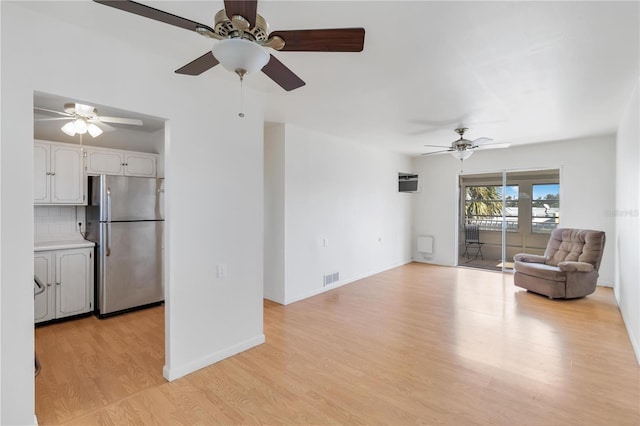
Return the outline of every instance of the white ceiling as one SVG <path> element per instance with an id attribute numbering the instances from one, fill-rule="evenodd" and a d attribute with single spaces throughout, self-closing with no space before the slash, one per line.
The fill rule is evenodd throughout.
<path id="1" fill-rule="evenodd" d="M 399 152 L 414 155 L 429 151 L 423 144 L 448 145 L 457 138 L 453 128 L 463 125 L 470 128 L 467 136 L 471 139 L 483 136 L 514 144 L 532 143 L 614 133 L 623 109 L 640 74 L 640 10 L 638 1 L 534 2 L 331 1 L 280 1 L 260 0 L 257 11 L 269 22 L 270 30 L 364 26 L 366 31 L 364 52 L 358 53 L 319 53 L 275 52 L 276 56 L 307 83 L 305 87 L 287 93 L 261 73 L 246 77 L 245 84 L 266 94 L 266 121 L 293 124 Z M 145 46 L 153 54 L 162 54 L 174 59 L 176 69 L 206 52 L 214 42 L 187 31 L 91 2 L 82 7 L 83 25 L 110 32 L 112 36 Z M 142 1 L 147 5 L 212 26 L 214 13 L 223 7 L 223 1 Z M 218 66 L 198 77 L 205 91 L 209 79 L 226 79 L 231 84 L 238 84 L 235 76 Z M 75 19 L 67 13 L 59 12 L 59 19 Z"/>

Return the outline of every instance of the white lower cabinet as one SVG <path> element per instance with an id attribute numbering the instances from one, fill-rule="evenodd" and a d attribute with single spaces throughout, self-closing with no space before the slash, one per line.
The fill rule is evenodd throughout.
<path id="1" fill-rule="evenodd" d="M 91 312 L 93 308 L 93 248 L 78 248 L 61 250 L 41 251 L 34 253 L 34 272 L 45 287 L 45 291 L 35 297 L 34 314 L 35 323 Z"/>

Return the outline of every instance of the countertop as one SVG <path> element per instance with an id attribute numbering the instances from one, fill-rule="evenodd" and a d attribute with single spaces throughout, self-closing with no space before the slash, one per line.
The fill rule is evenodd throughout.
<path id="1" fill-rule="evenodd" d="M 68 249 L 79 248 L 94 247 L 95 243 L 94 242 L 82 239 L 78 239 L 74 240 L 68 240 L 46 241 L 42 241 L 34 242 L 34 252 L 43 251 L 53 250 Z"/>

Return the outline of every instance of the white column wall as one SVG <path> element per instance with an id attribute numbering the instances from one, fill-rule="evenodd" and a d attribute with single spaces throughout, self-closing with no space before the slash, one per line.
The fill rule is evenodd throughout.
<path id="1" fill-rule="evenodd" d="M 411 205 L 414 194 L 398 193 L 398 172 L 411 172 L 409 157 L 387 152 L 348 140 L 287 125 L 285 132 L 285 239 L 284 249 L 285 269 L 285 303 L 290 303 L 322 292 L 326 290 L 411 261 Z M 340 281 L 323 288 L 323 275 L 339 272 Z"/>
<path id="2" fill-rule="evenodd" d="M 617 178 L 615 218 L 616 222 L 616 239 L 610 242 L 615 245 L 617 258 L 616 267 L 616 277 L 614 291 L 639 363 L 640 363 L 640 261 L 640 186 L 640 98 L 638 85 L 632 93 L 630 101 L 625 110 L 618 129 L 617 140 L 616 174 Z"/>
<path id="3" fill-rule="evenodd" d="M 0 173 L 2 214 L 0 224 L 1 303 L 0 307 L 1 339 L 0 424 L 30 424 L 34 422 L 33 327 L 33 209 L 32 205 L 33 93 L 39 91 L 168 118 L 165 152 L 166 200 L 166 354 L 165 377 L 173 379 L 262 342 L 263 246 L 263 97 L 245 86 L 245 119 L 240 119 L 232 102 L 238 95 L 237 80 L 218 68 L 197 77 L 175 75 L 173 71 L 206 51 L 205 42 L 186 31 L 153 22 L 92 2 L 4 2 L 0 2 L 2 36 L 1 101 L 2 115 Z M 181 46 L 185 63 L 177 63 L 162 52 Z M 136 34 L 124 34 L 118 29 L 125 19 L 136 23 Z M 155 34 L 165 31 L 174 44 L 158 46 Z M 228 277 L 216 278 L 217 264 L 227 265 Z"/>
<path id="4" fill-rule="evenodd" d="M 615 204 L 615 158 L 616 154 L 615 136 L 607 136 L 511 147 L 504 149 L 477 151 L 468 159 L 464 161 L 464 173 L 482 173 L 506 170 L 549 169 L 560 169 L 561 179 L 560 199 L 561 205 L 561 226 L 604 230 L 608 238 L 600 270 L 599 285 L 612 286 L 614 281 L 615 252 L 614 247 L 615 224 L 612 209 Z M 423 188 L 416 200 L 414 215 L 414 241 L 416 235 L 434 235 L 434 253 L 428 262 L 445 265 L 456 265 L 458 185 L 461 162 L 446 154 L 415 158 L 413 166 L 415 172 L 421 175 Z M 415 259 L 421 261 L 416 252 Z"/>
<path id="5" fill-rule="evenodd" d="M 285 255 L 284 237 L 286 220 L 285 213 L 285 124 L 271 124 L 265 128 L 265 138 L 264 145 L 265 159 L 264 182 L 265 190 L 264 273 L 264 297 L 281 304 L 285 304 L 285 279 L 284 275 Z"/>

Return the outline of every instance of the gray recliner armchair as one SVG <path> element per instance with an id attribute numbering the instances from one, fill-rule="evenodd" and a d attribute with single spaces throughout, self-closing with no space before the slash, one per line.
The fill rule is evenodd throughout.
<path id="1" fill-rule="evenodd" d="M 514 256 L 514 284 L 533 292 L 545 295 L 551 298 L 576 298 L 585 296 L 594 292 L 599 274 L 598 273 L 603 253 L 605 242 L 605 233 L 601 231 L 564 228 L 556 228 L 551 234 L 544 256 L 521 253 Z"/>

